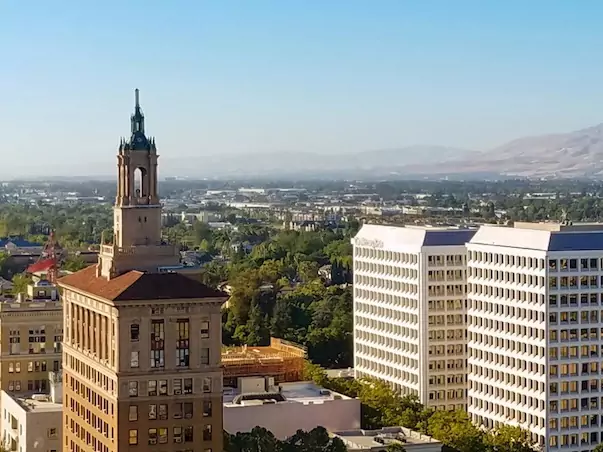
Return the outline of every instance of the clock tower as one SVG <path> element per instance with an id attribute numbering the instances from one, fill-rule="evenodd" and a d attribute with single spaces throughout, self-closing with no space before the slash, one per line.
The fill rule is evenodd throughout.
<path id="1" fill-rule="evenodd" d="M 117 157 L 117 193 L 114 211 L 114 232 L 113 243 L 109 245 L 101 244 L 98 270 L 101 276 L 112 278 L 130 270 L 154 271 L 163 266 L 179 265 L 179 254 L 175 247 L 164 243 L 161 236 L 161 219 L 162 207 L 159 200 L 157 185 L 157 174 L 158 156 L 154 138 L 148 137 L 145 133 L 145 119 L 140 106 L 138 89 L 135 89 L 135 110 L 131 117 L 131 135 L 129 139 L 121 139 Z"/>

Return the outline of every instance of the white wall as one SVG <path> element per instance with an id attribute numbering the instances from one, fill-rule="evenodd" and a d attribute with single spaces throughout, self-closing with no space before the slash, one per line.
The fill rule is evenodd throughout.
<path id="1" fill-rule="evenodd" d="M 269 430 L 279 439 L 284 439 L 296 433 L 299 429 L 308 431 L 320 426 L 330 431 L 344 430 L 360 428 L 360 401 L 356 399 L 344 399 L 306 404 L 292 401 L 273 404 L 242 406 L 224 405 L 223 414 L 224 429 L 231 434 L 239 432 L 248 432 L 257 426 L 263 427 Z"/>

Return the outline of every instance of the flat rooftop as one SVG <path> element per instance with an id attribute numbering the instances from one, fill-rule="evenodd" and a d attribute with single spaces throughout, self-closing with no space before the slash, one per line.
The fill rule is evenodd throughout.
<path id="1" fill-rule="evenodd" d="M 280 394 L 287 400 L 278 403 L 306 403 L 310 402 L 314 403 L 339 399 L 350 399 L 346 396 L 323 388 L 311 382 L 296 382 L 292 383 L 280 383 Z M 224 388 L 223 399 L 224 406 L 244 406 L 231 403 L 235 397 L 241 393 L 235 388 Z"/>
<path id="2" fill-rule="evenodd" d="M 515 222 L 513 227 L 517 229 L 528 229 L 553 232 L 590 232 L 603 231 L 603 223 L 593 222 L 571 222 L 567 223 L 557 222 Z"/>
<path id="3" fill-rule="evenodd" d="M 513 227 L 494 225 L 485 225 L 480 228 L 469 242 L 472 245 L 490 245 L 539 251 L 562 252 L 603 251 L 603 223 L 587 223 L 565 224 L 554 222 L 532 223 L 516 222 Z"/>
<path id="4" fill-rule="evenodd" d="M 334 435 L 342 439 L 348 448 L 353 449 L 364 449 L 381 448 L 393 443 L 399 443 L 404 446 L 405 445 L 439 444 L 440 442 L 431 437 L 403 427 L 386 427 L 379 430 L 367 430 L 359 429 L 333 432 Z M 385 442 L 379 442 L 375 440 L 379 438 Z"/>
<path id="5" fill-rule="evenodd" d="M 351 241 L 355 246 L 367 247 L 391 251 L 412 252 L 419 252 L 425 247 L 463 246 L 472 239 L 477 230 L 475 228 L 455 227 L 439 227 L 404 225 L 385 225 L 365 224 Z"/>
<path id="6" fill-rule="evenodd" d="M 61 412 L 63 407 L 62 403 L 58 403 L 52 402 L 50 395 L 43 394 L 48 398 L 45 400 L 37 400 L 33 398 L 32 399 L 33 395 L 25 396 L 14 396 L 8 395 L 16 402 L 27 412 Z"/>

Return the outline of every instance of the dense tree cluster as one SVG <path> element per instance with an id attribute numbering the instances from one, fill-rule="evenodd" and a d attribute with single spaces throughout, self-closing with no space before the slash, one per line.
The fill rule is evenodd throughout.
<path id="1" fill-rule="evenodd" d="M 224 309 L 223 343 L 229 344 L 267 345 L 271 336 L 293 341 L 308 347 L 309 356 L 316 362 L 329 367 L 351 366 L 352 357 L 352 288 L 346 284 L 349 280 L 351 260 L 350 230 L 326 230 L 308 232 L 267 230 L 262 227 L 239 228 L 238 243 L 254 245 L 249 253 L 234 250 L 228 263 L 212 262 L 204 267 L 203 279 L 208 284 L 216 286 L 227 280 L 231 295 L 228 308 Z M 218 243 L 213 232 L 204 238 L 212 249 Z M 318 276 L 321 266 L 327 266 L 325 278 Z"/>
<path id="2" fill-rule="evenodd" d="M 15 205 L 3 206 L 0 216 L 0 237 L 15 236 L 20 236 L 34 242 L 44 243 L 50 231 L 55 230 L 62 246 L 71 249 L 77 249 L 100 243 L 101 236 L 103 231 L 112 229 L 113 220 L 110 206 L 106 205 L 42 205 Z"/>
<path id="3" fill-rule="evenodd" d="M 465 411 L 435 411 L 422 405 L 415 396 L 401 396 L 382 380 L 368 378 L 362 379 L 328 378 L 325 371 L 317 365 L 307 363 L 306 377 L 319 385 L 348 396 L 357 398 L 361 401 L 362 429 L 377 429 L 388 426 L 401 426 L 415 430 L 431 436 L 442 442 L 449 452 L 533 452 L 535 446 L 528 432 L 516 426 L 503 426 L 493 431 L 487 432 L 472 423 Z"/>
<path id="4" fill-rule="evenodd" d="M 225 433 L 224 444 L 224 452 L 346 452 L 347 449 L 344 443 L 338 438 L 331 438 L 326 430 L 322 427 L 318 427 L 308 432 L 300 430 L 293 436 L 285 440 L 276 439 L 273 434 L 264 428 L 256 427 L 251 432 L 232 435 Z"/>

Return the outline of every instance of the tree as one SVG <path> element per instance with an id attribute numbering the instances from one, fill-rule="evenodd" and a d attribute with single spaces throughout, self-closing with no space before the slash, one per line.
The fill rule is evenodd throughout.
<path id="1" fill-rule="evenodd" d="M 427 431 L 429 435 L 439 440 L 445 445 L 454 449 L 460 452 L 482 452 L 486 450 L 484 443 L 484 437 L 485 433 L 479 430 L 471 421 L 467 414 L 463 411 L 437 411 L 427 420 Z"/>
<path id="2" fill-rule="evenodd" d="M 260 427 L 256 427 L 247 433 L 238 433 L 234 435 L 225 434 L 224 448 L 225 452 L 273 452 L 279 449 L 280 442 L 271 432 L 264 428 Z"/>
<path id="3" fill-rule="evenodd" d="M 387 452 L 406 452 L 406 448 L 404 447 L 402 443 L 396 442 L 397 443 L 392 443 L 387 446 L 385 450 Z"/>
<path id="4" fill-rule="evenodd" d="M 73 256 L 65 260 L 61 267 L 65 270 L 73 272 L 76 272 L 86 267 L 87 265 L 83 258 L 80 256 Z"/>
<path id="5" fill-rule="evenodd" d="M 347 452 L 347 448 L 341 439 L 337 438 L 331 438 L 324 427 L 317 427 L 306 433 L 305 431 L 299 430 L 292 436 L 283 442 L 280 450 L 283 452 L 315 452 L 319 451 L 324 452 Z"/>
<path id="6" fill-rule="evenodd" d="M 27 294 L 27 286 L 32 283 L 32 277 L 26 274 L 22 273 L 14 275 L 12 281 L 13 287 L 12 291 L 14 295 L 23 294 Z"/>
<path id="7" fill-rule="evenodd" d="M 593 449 L 593 452 L 603 452 L 603 443 L 602 443 L 598 445 Z"/>
<path id="8" fill-rule="evenodd" d="M 491 432 L 486 438 L 486 444 L 489 450 L 496 452 L 534 452 L 536 444 L 533 442 L 529 432 L 517 426 L 503 425 Z"/>

